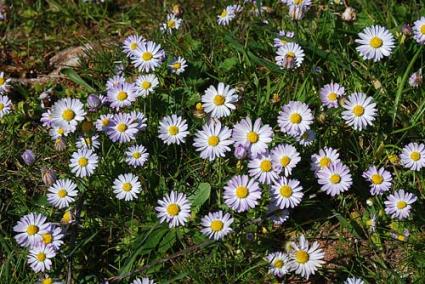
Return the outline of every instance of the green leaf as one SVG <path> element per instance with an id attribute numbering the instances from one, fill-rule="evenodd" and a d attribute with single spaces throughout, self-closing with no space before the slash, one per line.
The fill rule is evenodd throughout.
<path id="1" fill-rule="evenodd" d="M 220 69 L 222 69 L 227 72 L 233 69 L 239 62 L 238 58 L 234 57 L 230 57 L 230 58 L 225 59 L 221 65 L 220 63 Z"/>
<path id="2" fill-rule="evenodd" d="M 66 77 L 75 83 L 86 88 L 88 92 L 95 92 L 97 91 L 86 82 L 71 68 L 63 68 L 62 70 L 61 68 L 61 73 L 65 75 Z"/>
<path id="3" fill-rule="evenodd" d="M 210 195 L 211 191 L 211 187 L 209 183 L 200 183 L 197 189 L 189 198 L 192 204 L 193 211 L 198 211 L 201 206 L 207 201 Z"/>

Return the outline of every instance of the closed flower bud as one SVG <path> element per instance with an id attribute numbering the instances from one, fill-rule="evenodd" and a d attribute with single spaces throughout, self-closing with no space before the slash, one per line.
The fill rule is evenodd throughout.
<path id="1" fill-rule="evenodd" d="M 327 117 L 325 112 L 321 112 L 317 118 L 318 122 L 322 124 L 323 124 L 327 121 L 326 120 Z"/>
<path id="2" fill-rule="evenodd" d="M 177 17 L 178 17 L 182 16 L 184 12 L 182 7 L 180 6 L 182 5 L 176 4 L 174 5 L 173 5 L 172 9 L 172 13 Z"/>
<path id="3" fill-rule="evenodd" d="M 66 211 L 63 215 L 62 220 L 61 218 L 61 223 L 64 224 L 69 224 L 73 223 L 73 222 L 75 218 L 74 219 L 74 214 L 70 211 Z"/>
<path id="4" fill-rule="evenodd" d="M 356 11 L 356 10 L 350 7 L 347 7 L 341 16 L 341 17 L 343 21 L 351 22 L 355 21 L 357 16 Z"/>
<path id="5" fill-rule="evenodd" d="M 52 169 L 42 169 L 42 178 L 43 182 L 45 185 L 50 187 L 51 186 L 55 183 L 56 179 L 56 172 Z"/>
<path id="6" fill-rule="evenodd" d="M 90 94 L 87 99 L 87 101 L 89 108 L 94 110 L 98 108 L 101 104 L 101 101 L 98 96 L 94 94 Z"/>
<path id="7" fill-rule="evenodd" d="M 86 133 L 90 132 L 93 128 L 93 123 L 91 121 L 87 121 L 87 120 L 83 122 L 81 126 L 82 131 Z"/>
<path id="8" fill-rule="evenodd" d="M 239 144 L 235 147 L 234 154 L 235 158 L 239 160 L 240 160 L 244 159 L 247 155 L 247 150 L 243 145 Z"/>
<path id="9" fill-rule="evenodd" d="M 66 148 L 65 138 L 61 137 L 60 137 L 55 140 L 55 142 L 54 147 L 56 151 L 60 152 L 65 150 Z"/>
<path id="10" fill-rule="evenodd" d="M 407 37 L 413 36 L 412 35 L 413 31 L 412 32 L 412 28 L 408 23 L 404 23 L 401 28 L 401 32 Z"/>
<path id="11" fill-rule="evenodd" d="M 30 150 L 25 150 L 21 156 L 26 165 L 30 166 L 31 165 L 35 162 L 35 158 L 34 153 Z"/>
<path id="12" fill-rule="evenodd" d="M 390 154 L 389 156 L 388 154 L 388 160 L 389 160 L 391 164 L 396 165 L 400 164 L 399 163 L 399 158 L 398 156 L 394 154 Z"/>
<path id="13" fill-rule="evenodd" d="M 408 81 L 409 85 L 413 88 L 418 88 L 423 82 L 422 69 L 420 69 L 416 72 L 415 72 L 410 76 Z"/>

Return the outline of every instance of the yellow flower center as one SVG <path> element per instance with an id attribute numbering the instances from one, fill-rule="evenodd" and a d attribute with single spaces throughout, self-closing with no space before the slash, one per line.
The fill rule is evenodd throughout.
<path id="1" fill-rule="evenodd" d="M 122 184 L 122 190 L 126 192 L 127 192 L 131 191 L 132 187 L 132 184 L 128 182 L 126 182 Z"/>
<path id="2" fill-rule="evenodd" d="M 63 135 L 64 133 L 64 129 L 62 128 L 58 128 L 57 131 L 58 136 L 59 135 Z"/>
<path id="3" fill-rule="evenodd" d="M 118 132 L 122 132 L 121 133 L 126 131 L 127 129 L 127 125 L 124 123 L 119 123 L 116 128 Z"/>
<path id="4" fill-rule="evenodd" d="M 214 135 L 212 137 L 211 135 L 208 139 L 208 145 L 211 146 L 217 146 L 219 142 L 219 137 Z"/>
<path id="5" fill-rule="evenodd" d="M 0 110 L 1 112 L 4 108 L 6 106 L 2 103 L 0 103 Z"/>
<path id="6" fill-rule="evenodd" d="M 57 195 L 61 198 L 63 198 L 67 196 L 68 194 L 68 192 L 63 188 L 61 188 L 57 193 Z"/>
<path id="7" fill-rule="evenodd" d="M 130 45 L 130 49 L 133 50 L 137 49 L 138 45 L 137 42 L 132 42 Z"/>
<path id="8" fill-rule="evenodd" d="M 227 9 L 224 9 L 221 14 L 220 16 L 222 17 L 226 17 L 228 14 L 228 13 Z"/>
<path id="9" fill-rule="evenodd" d="M 86 167 L 88 164 L 88 159 L 85 157 L 80 157 L 78 161 L 79 166 L 82 167 Z"/>
<path id="10" fill-rule="evenodd" d="M 284 264 L 285 263 L 281 260 L 276 260 L 273 264 L 274 267 L 278 269 L 282 268 Z"/>
<path id="11" fill-rule="evenodd" d="M 202 112 L 203 111 L 203 107 L 202 102 L 201 104 L 200 102 L 196 104 L 195 107 L 198 112 Z"/>
<path id="12" fill-rule="evenodd" d="M 5 82 L 5 78 L 1 77 L 0 78 L 0 86 L 2 86 Z"/>
<path id="13" fill-rule="evenodd" d="M 305 264 L 309 259 L 309 255 L 306 251 L 302 250 L 299 250 L 295 252 L 295 261 L 301 264 Z"/>
<path id="14" fill-rule="evenodd" d="M 223 105 L 225 101 L 225 97 L 221 95 L 216 95 L 213 100 L 213 103 L 218 106 L 219 106 Z"/>
<path id="15" fill-rule="evenodd" d="M 280 160 L 281 165 L 284 167 L 288 166 L 291 161 L 291 159 L 287 156 L 283 156 Z"/>
<path id="16" fill-rule="evenodd" d="M 341 176 L 338 174 L 334 174 L 330 176 L 330 179 L 329 179 L 332 184 L 336 184 L 340 183 L 341 179 Z"/>
<path id="17" fill-rule="evenodd" d="M 36 234 L 36 232 L 37 234 L 39 230 L 38 226 L 32 224 L 28 226 L 26 230 L 27 234 L 31 236 Z"/>
<path id="18" fill-rule="evenodd" d="M 398 201 L 396 205 L 397 208 L 400 209 L 404 209 L 407 205 L 408 204 L 404 201 Z"/>
<path id="19" fill-rule="evenodd" d="M 382 38 L 381 40 L 379 37 L 375 36 L 370 40 L 370 46 L 372 46 L 374 48 L 380 48 L 383 44 Z"/>
<path id="20" fill-rule="evenodd" d="M 148 81 L 144 81 L 141 83 L 141 87 L 146 90 L 150 88 L 151 87 L 151 83 Z"/>
<path id="21" fill-rule="evenodd" d="M 62 116 L 63 119 L 69 122 L 70 121 L 75 117 L 75 114 L 73 110 L 71 109 L 67 109 L 63 111 Z"/>
<path id="22" fill-rule="evenodd" d="M 421 154 L 417 151 L 412 151 L 410 155 L 410 157 L 413 161 L 417 161 L 421 159 Z"/>
<path id="23" fill-rule="evenodd" d="M 397 238 L 399 241 L 405 241 L 405 236 L 403 235 L 398 235 Z"/>
<path id="24" fill-rule="evenodd" d="M 244 186 L 238 186 L 236 189 L 235 193 L 238 198 L 245 198 L 247 197 L 249 192 L 248 193 L 248 188 Z"/>
<path id="25" fill-rule="evenodd" d="M 102 125 L 105 127 L 109 125 L 110 121 L 108 118 L 104 118 L 102 121 Z"/>
<path id="26" fill-rule="evenodd" d="M 52 284 L 53 283 L 53 279 L 51 278 L 46 278 L 42 280 L 42 284 Z"/>
<path id="27" fill-rule="evenodd" d="M 420 28 L 420 33 L 423 35 L 425 35 L 425 24 L 423 24 Z M 1 86 L 1 82 L 0 80 L 0 84 Z"/>
<path id="28" fill-rule="evenodd" d="M 142 58 L 144 61 L 148 61 L 152 59 L 153 58 L 153 54 L 151 52 L 145 51 L 144 53 L 143 51 Z"/>
<path id="29" fill-rule="evenodd" d="M 171 19 L 172 20 L 168 20 L 167 23 L 167 27 L 171 29 L 176 27 L 176 23 L 175 20 Z"/>
<path id="30" fill-rule="evenodd" d="M 259 137 L 259 135 L 255 132 L 251 131 L 247 134 L 247 138 L 250 143 L 256 143 L 258 141 Z"/>
<path id="31" fill-rule="evenodd" d="M 359 117 L 363 115 L 364 114 L 364 110 L 365 110 L 363 106 L 359 105 L 357 105 L 353 107 L 352 112 L 356 117 Z"/>
<path id="32" fill-rule="evenodd" d="M 134 152 L 132 155 L 133 158 L 138 159 L 141 157 L 141 153 L 139 152 Z"/>
<path id="33" fill-rule="evenodd" d="M 179 62 L 177 62 L 173 64 L 172 63 L 171 67 L 176 70 L 181 68 L 181 63 Z"/>
<path id="34" fill-rule="evenodd" d="M 297 113 L 292 113 L 289 118 L 290 122 L 294 124 L 298 124 L 301 123 L 302 119 L 301 115 Z"/>
<path id="35" fill-rule="evenodd" d="M 298 5 L 302 4 L 304 0 L 294 0 L 294 4 L 297 5 Z"/>
<path id="36" fill-rule="evenodd" d="M 36 259 L 41 262 L 43 262 L 46 258 L 46 254 L 44 252 L 40 252 L 36 255 Z"/>
<path id="37" fill-rule="evenodd" d="M 383 177 L 379 174 L 373 174 L 371 178 L 372 184 L 377 185 L 379 185 L 383 183 Z"/>
<path id="38" fill-rule="evenodd" d="M 179 205 L 175 203 L 172 203 L 168 205 L 166 211 L 167 209 L 167 213 L 171 216 L 177 216 L 179 214 L 180 210 L 180 209 Z"/>
<path id="39" fill-rule="evenodd" d="M 286 57 L 293 58 L 295 58 L 295 53 L 292 51 L 288 51 L 286 55 Z"/>
<path id="40" fill-rule="evenodd" d="M 326 157 L 322 157 L 319 162 L 320 167 L 323 168 L 327 168 L 329 167 L 331 163 L 331 159 L 325 156 Z"/>
<path id="41" fill-rule="evenodd" d="M 293 192 L 292 188 L 288 185 L 283 185 L 280 189 L 280 194 L 282 197 L 287 198 L 291 197 Z"/>
<path id="42" fill-rule="evenodd" d="M 330 92 L 327 97 L 329 101 L 333 101 L 332 102 L 336 100 L 337 98 L 337 94 L 334 92 Z"/>
<path id="43" fill-rule="evenodd" d="M 168 130 L 169 135 L 174 136 L 178 134 L 179 132 L 179 128 L 177 126 L 173 125 L 169 127 Z"/>
<path id="44" fill-rule="evenodd" d="M 218 232 L 222 230 L 224 225 L 224 223 L 220 220 L 213 220 L 210 225 L 211 230 L 214 232 Z"/>
<path id="45" fill-rule="evenodd" d="M 48 244 L 52 243 L 53 239 L 53 238 L 52 234 L 48 233 L 46 233 L 42 235 L 43 242 L 46 244 Z"/>
<path id="46" fill-rule="evenodd" d="M 126 99 L 127 99 L 128 95 L 126 92 L 122 91 L 121 91 L 119 92 L 118 93 L 116 97 L 118 99 L 116 100 L 123 101 Z"/>
<path id="47" fill-rule="evenodd" d="M 261 160 L 260 167 L 261 171 L 266 172 L 267 172 L 271 171 L 272 167 L 272 164 L 270 160 L 263 160 L 262 162 Z"/>

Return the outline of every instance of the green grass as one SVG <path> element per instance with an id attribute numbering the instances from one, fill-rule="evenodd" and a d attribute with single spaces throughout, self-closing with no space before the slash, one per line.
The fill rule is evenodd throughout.
<path id="1" fill-rule="evenodd" d="M 54 168 L 60 177 L 72 177 L 68 165 L 70 155 L 75 149 L 75 137 L 69 137 L 66 152 L 56 152 L 48 133 L 39 122 L 43 110 L 38 99 L 41 92 L 51 87 L 56 98 L 71 96 L 85 101 L 90 92 L 105 93 L 105 81 L 114 73 L 114 62 L 122 60 L 127 78 L 134 79 L 138 74 L 121 51 L 121 43 L 126 36 L 136 32 L 162 45 L 168 56 L 181 55 L 188 61 L 189 67 L 182 76 L 171 75 L 164 65 L 156 72 L 161 83 L 155 94 L 137 101 L 133 108 L 143 111 L 148 118 L 148 128 L 136 141 L 146 146 L 151 155 L 147 166 L 136 170 L 128 168 L 122 158 L 126 146 L 111 143 L 107 136 L 101 136 L 102 147 L 98 153 L 102 160 L 94 175 L 88 179 L 75 179 L 81 192 L 71 209 L 79 209 L 79 225 L 66 227 L 65 245 L 53 262 L 51 276 L 65 281 L 70 272 L 74 283 L 98 283 L 104 279 L 121 279 L 124 284 L 137 277 L 148 276 L 160 283 L 271 283 L 278 280 L 269 274 L 264 256 L 270 252 L 284 249 L 302 233 L 312 240 L 318 240 L 326 253 L 326 265 L 311 279 L 311 283 L 341 283 L 349 276 L 358 276 L 371 283 L 423 283 L 425 276 L 425 219 L 423 212 L 425 197 L 425 176 L 423 170 L 415 173 L 389 161 L 389 156 L 398 153 L 406 143 L 425 140 L 425 88 L 413 89 L 406 83 L 410 74 L 424 66 L 424 50 L 410 38 L 402 38 L 400 28 L 403 23 L 412 22 L 425 14 L 425 7 L 420 1 L 366 0 L 349 1 L 358 13 L 355 23 L 342 22 L 339 16 L 345 6 L 316 1 L 304 20 L 295 23 L 289 18 L 287 8 L 276 1 L 261 1 L 273 10 L 256 18 L 245 11 L 228 27 L 216 25 L 216 15 L 231 1 L 180 1 L 184 10 L 183 27 L 172 35 L 163 35 L 158 28 L 175 1 L 115 1 L 97 5 L 74 0 L 5 1 L 12 6 L 7 22 L 0 22 L 0 70 L 17 79 L 51 73 L 49 59 L 60 50 L 89 43 L 94 47 L 81 60 L 80 66 L 63 72 L 65 79 L 30 86 L 16 84 L 8 95 L 15 105 L 13 113 L 0 120 L 0 283 L 33 283 L 39 278 L 26 263 L 27 251 L 16 244 L 12 228 L 20 217 L 33 211 L 45 214 L 51 222 L 59 222 L 64 210 L 53 209 L 47 202 L 46 188 L 41 179 L 41 168 Z M 312 147 L 298 149 L 303 157 L 292 176 L 301 180 L 305 194 L 302 204 L 291 212 L 291 217 L 282 227 L 276 227 L 266 218 L 269 193 L 264 185 L 261 204 L 247 213 L 235 214 L 223 203 L 223 186 L 234 174 L 247 173 L 247 162 L 238 163 L 230 154 L 212 163 L 202 160 L 192 145 L 192 137 L 182 147 L 166 146 L 156 137 L 159 120 L 167 114 L 176 113 L 187 118 L 192 134 L 208 120 L 194 116 L 194 107 L 207 87 L 220 81 L 240 89 L 241 99 L 236 111 L 221 121 L 230 127 L 243 117 L 260 118 L 276 130 L 272 146 L 285 142 L 294 143 L 293 139 L 281 133 L 277 124 L 277 115 L 282 105 L 291 100 L 300 100 L 309 104 L 316 117 L 314 128 L 318 139 Z M 342 84 L 348 92 L 361 91 L 373 97 L 378 106 L 379 116 L 373 127 L 358 133 L 345 125 L 339 110 L 323 110 L 318 95 L 319 88 L 333 80 Z M 383 211 L 384 197 L 370 197 L 368 185 L 360 175 L 371 164 L 386 166 L 394 175 L 393 189 L 403 188 L 419 196 L 410 219 L 402 222 L 392 221 Z M 336 198 L 331 198 L 321 192 L 310 169 L 310 156 L 325 145 L 340 149 L 341 159 L 350 167 L 354 183 L 349 191 Z M 390 58 L 378 63 L 364 62 L 356 52 L 354 40 L 363 28 L 373 24 L 385 25 L 395 36 L 397 44 Z M 184 192 L 193 199 L 192 220 L 186 227 L 172 230 L 158 223 L 154 210 L 157 200 L 172 189 Z M 302 67 L 292 72 L 281 70 L 274 62 L 273 38 L 279 29 L 295 31 L 295 40 L 304 48 L 306 56 Z M 235 218 L 234 233 L 221 242 L 210 242 L 199 232 L 199 220 L 204 214 L 219 209 L 233 213 Z M 115 177 L 129 170 L 139 175 L 144 191 L 136 202 L 118 202 L 110 188 Z M 25 166 L 19 156 L 28 148 L 35 152 L 37 160 L 33 166 Z M 369 233 L 366 222 L 374 214 L 378 215 L 377 232 Z M 411 233 L 406 241 L 393 240 L 391 233 L 401 234 L 407 228 Z M 287 283 L 304 283 L 301 277 L 287 277 Z M 91 112 L 86 119 L 95 121 L 99 114 Z M 272 102 L 276 93 L 281 101 Z"/>

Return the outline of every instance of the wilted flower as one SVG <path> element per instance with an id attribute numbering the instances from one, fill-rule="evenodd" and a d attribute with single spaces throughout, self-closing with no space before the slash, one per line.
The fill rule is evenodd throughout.
<path id="1" fill-rule="evenodd" d="M 63 137 L 58 137 L 55 141 L 54 147 L 56 151 L 60 152 L 65 150 L 66 148 L 65 138 Z"/>
<path id="2" fill-rule="evenodd" d="M 413 32 L 412 28 L 408 23 L 404 23 L 401 28 L 401 32 L 407 37 L 408 37 L 412 36 Z"/>
<path id="3" fill-rule="evenodd" d="M 26 165 L 31 165 L 35 162 L 35 158 L 34 154 L 31 150 L 27 149 L 28 150 L 25 150 L 21 156 Z"/>
<path id="4" fill-rule="evenodd" d="M 52 169 L 49 169 L 45 168 L 43 169 L 42 170 L 42 179 L 45 185 L 47 186 L 51 186 L 55 183 L 56 179 L 56 171 Z"/>
<path id="5" fill-rule="evenodd" d="M 341 16 L 341 17 L 343 21 L 352 22 L 356 20 L 357 15 L 356 10 L 351 7 L 347 7 Z"/>
<path id="6" fill-rule="evenodd" d="M 418 88 L 423 82 L 422 69 L 419 69 L 419 70 L 413 73 L 409 78 L 409 85 L 413 88 Z"/>

